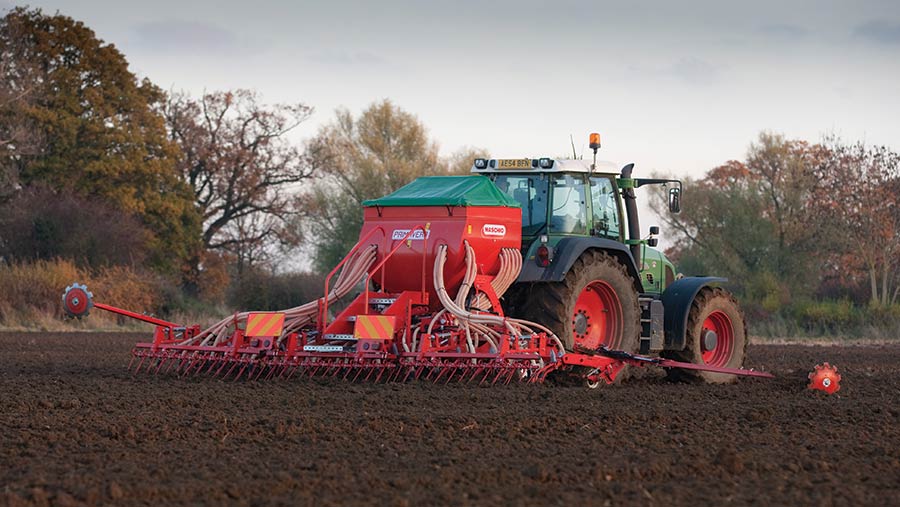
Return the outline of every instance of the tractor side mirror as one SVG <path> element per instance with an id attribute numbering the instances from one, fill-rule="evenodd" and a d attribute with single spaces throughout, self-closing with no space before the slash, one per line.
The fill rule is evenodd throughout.
<path id="1" fill-rule="evenodd" d="M 647 241 L 647 245 L 651 247 L 656 247 L 658 244 L 658 238 L 649 238 Z"/>
<path id="2" fill-rule="evenodd" d="M 652 235 L 658 235 L 660 232 L 660 230 L 658 226 L 651 226 L 649 230 L 649 234 Z"/>
<path id="3" fill-rule="evenodd" d="M 668 205 L 670 213 L 680 213 L 681 209 L 680 200 L 681 189 L 677 187 L 669 189 L 668 200 Z"/>

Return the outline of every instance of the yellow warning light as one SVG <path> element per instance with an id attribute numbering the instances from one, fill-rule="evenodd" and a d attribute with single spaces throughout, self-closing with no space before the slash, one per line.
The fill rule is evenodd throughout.
<path id="1" fill-rule="evenodd" d="M 589 137 L 589 145 L 590 149 L 595 150 L 599 149 L 601 147 L 600 134 L 598 133 L 591 133 Z"/>

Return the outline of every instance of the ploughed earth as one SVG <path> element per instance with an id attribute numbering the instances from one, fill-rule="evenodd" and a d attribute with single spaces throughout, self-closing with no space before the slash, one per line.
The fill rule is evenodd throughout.
<path id="1" fill-rule="evenodd" d="M 120 334 L 28 334 L 0 333 L 0 505 L 270 505 L 472 505 L 812 505 L 899 505 L 900 496 L 900 345 L 839 347 L 766 345 L 750 347 L 748 366 L 776 373 L 777 379 L 744 379 L 732 385 L 673 384 L 654 371 L 617 386 L 590 391 L 581 387 L 542 385 L 486 386 L 416 382 L 377 385 L 328 380 L 225 381 L 208 378 L 133 376 L 126 371 L 131 345 L 143 336 Z M 808 371 L 823 360 L 837 366 L 843 377 L 840 391 L 832 396 L 806 389 Z"/>

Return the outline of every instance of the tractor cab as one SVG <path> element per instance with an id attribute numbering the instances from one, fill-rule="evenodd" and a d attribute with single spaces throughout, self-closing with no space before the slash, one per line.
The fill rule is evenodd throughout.
<path id="1" fill-rule="evenodd" d="M 637 216 L 628 214 L 624 199 L 627 190 L 633 188 L 634 180 L 622 177 L 616 165 L 610 162 L 591 162 L 584 160 L 541 158 L 537 159 L 476 159 L 471 172 L 489 177 L 500 190 L 522 207 L 522 253 L 525 263 L 520 280 L 542 279 L 544 271 L 551 269 L 564 248 L 578 238 L 595 238 L 630 253 L 640 274 L 641 292 L 661 293 L 675 278 L 673 265 L 661 253 L 653 248 L 656 244 L 655 234 L 644 239 L 628 237 L 629 221 L 637 222 Z"/>

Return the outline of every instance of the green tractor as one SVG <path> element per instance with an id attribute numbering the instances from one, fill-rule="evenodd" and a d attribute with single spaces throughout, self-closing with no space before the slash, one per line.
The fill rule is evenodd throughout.
<path id="1" fill-rule="evenodd" d="M 634 189 L 647 185 L 667 185 L 670 212 L 680 212 L 682 185 L 678 180 L 632 178 L 633 163 L 619 170 L 612 164 L 595 161 L 600 136 L 591 134 L 594 162 L 546 158 L 534 159 L 476 159 L 471 172 L 489 177 L 499 189 L 521 205 L 523 269 L 504 299 L 504 310 L 510 315 L 534 320 L 554 330 L 568 350 L 607 348 L 632 353 L 655 354 L 681 361 L 738 369 L 743 364 L 748 340 L 744 316 L 734 296 L 716 284 L 728 281 L 719 277 L 677 277 L 672 263 L 656 248 L 659 227 L 650 227 L 648 236 L 642 239 Z M 732 382 L 733 375 L 693 370 L 670 370 L 673 374 L 715 383 Z"/>

